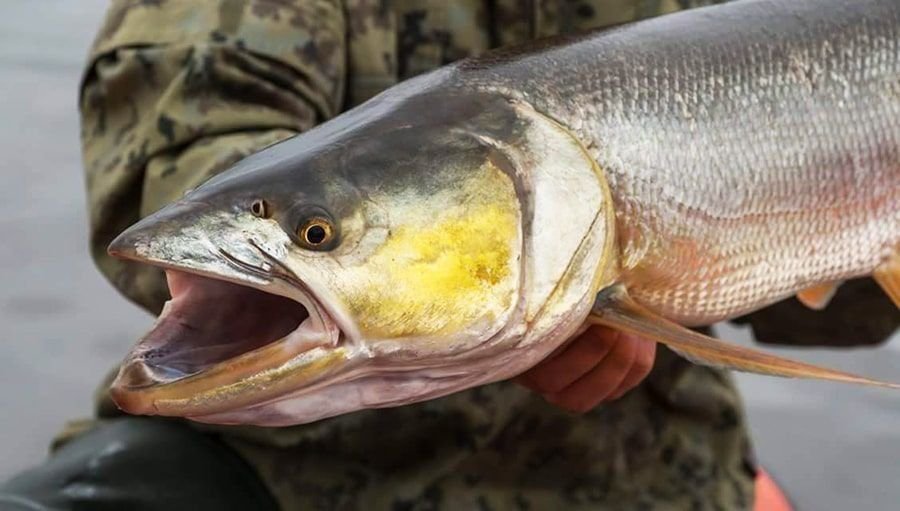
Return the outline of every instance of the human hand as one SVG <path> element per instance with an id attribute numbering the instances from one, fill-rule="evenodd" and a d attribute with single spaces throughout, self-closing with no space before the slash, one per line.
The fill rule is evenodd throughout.
<path id="1" fill-rule="evenodd" d="M 604 326 L 594 325 L 569 343 L 563 350 L 540 363 L 519 377 L 517 381 L 532 390 L 540 394 L 549 402 L 568 411 L 586 413 L 601 403 L 617 399 L 636 386 L 649 374 L 655 359 L 656 343 L 635 335 L 618 331 Z"/>

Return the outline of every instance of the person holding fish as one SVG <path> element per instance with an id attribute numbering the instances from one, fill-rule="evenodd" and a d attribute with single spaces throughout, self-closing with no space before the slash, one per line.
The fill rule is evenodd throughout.
<path id="1" fill-rule="evenodd" d="M 72 423 L 46 464 L 0 487 L 0 500 L 23 509 L 516 509 L 630 510 L 783 509 L 787 506 L 754 461 L 739 397 L 728 373 L 708 365 L 776 374 L 879 384 L 875 381 L 733 347 L 675 324 L 704 325 L 749 313 L 791 288 L 751 264 L 735 278 L 730 259 L 680 267 L 692 230 L 664 245 L 645 243 L 625 229 L 613 236 L 616 214 L 627 217 L 642 204 L 614 212 L 623 176 L 601 177 L 620 160 L 640 161 L 658 141 L 647 139 L 599 165 L 582 139 L 591 127 L 546 116 L 541 101 L 558 93 L 540 81 L 564 74 L 585 87 L 616 82 L 615 74 L 594 79 L 596 58 L 578 60 L 578 46 L 549 42 L 492 54 L 421 76 L 448 63 L 537 39 L 604 28 L 718 2 L 683 0 L 480 0 L 403 2 L 303 0 L 187 1 L 115 1 L 93 46 L 80 97 L 94 259 L 117 289 L 161 318 L 124 362 L 111 387 L 105 382 L 94 421 Z M 767 338 L 791 344 L 881 343 L 898 325 L 896 310 L 869 279 L 843 285 L 815 282 L 796 290 L 804 302 L 835 311 L 826 319 L 787 301 L 741 319 Z M 657 44 L 676 55 L 703 56 L 706 40 L 754 30 L 715 21 L 753 19 L 791 44 L 792 26 L 772 28 L 778 14 L 762 13 L 751 0 L 738 7 L 615 30 L 595 44 L 635 58 L 606 61 L 629 70 L 652 64 Z M 866 0 L 857 17 L 887 20 L 899 13 L 884 0 Z M 694 122 L 712 107 L 681 98 L 675 122 Z M 738 253 L 745 248 L 729 241 L 751 229 L 733 221 L 717 244 Z M 579 119 L 596 114 L 574 94 L 561 111 Z M 640 82 L 655 98 L 668 95 L 661 72 Z M 879 260 L 874 276 L 889 291 L 895 272 Z M 870 215 L 871 239 L 895 236 Z M 644 218 L 646 229 L 668 226 L 671 215 Z M 638 141 L 641 133 L 625 122 L 614 133 Z M 128 416 L 121 411 L 190 418 L 177 421 Z M 674 151 L 669 163 L 683 163 L 695 153 Z M 849 296 L 866 314 L 844 314 Z M 465 350 L 474 332 L 491 341 Z M 878 197 L 884 210 L 897 198 L 888 190 Z M 459 75 L 478 85 L 476 94 L 455 81 Z M 663 190 L 679 196 L 681 175 Z M 703 27 L 696 39 L 678 22 Z M 874 254 L 846 256 L 867 265 Z M 636 241 L 621 251 L 612 248 L 624 239 Z M 718 213 L 737 216 L 730 202 Z M 657 256 L 667 264 L 641 266 Z M 739 278 L 758 276 L 752 287 Z"/>

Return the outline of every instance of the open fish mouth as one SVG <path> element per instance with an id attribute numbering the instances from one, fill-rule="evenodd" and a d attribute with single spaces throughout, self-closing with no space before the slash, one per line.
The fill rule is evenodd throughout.
<path id="1" fill-rule="evenodd" d="M 141 338 L 124 360 L 110 390 L 112 398 L 127 413 L 198 417 L 256 406 L 324 380 L 346 369 L 351 360 L 344 335 L 326 306 L 300 281 L 282 271 L 275 258 L 253 242 L 204 238 L 186 228 L 177 234 L 169 233 L 154 220 L 140 223 L 123 233 L 110 247 L 110 253 L 118 257 L 164 268 L 171 296 L 151 330 Z M 239 248 L 239 252 L 226 252 L 220 248 L 223 244 Z"/>
<path id="2" fill-rule="evenodd" d="M 253 352 L 257 353 L 275 344 L 284 353 L 300 353 L 316 347 L 330 344 L 334 326 L 329 316 L 309 296 L 304 303 L 239 284 L 175 270 L 167 270 L 166 274 L 172 296 L 151 331 L 142 338 L 123 365 L 117 383 L 134 389 L 178 381 L 201 373 L 216 365 Z"/>
<path id="3" fill-rule="evenodd" d="M 111 389 L 112 396 L 118 405 L 129 413 L 197 416 L 255 404 L 278 397 L 279 381 L 287 378 L 287 368 L 302 369 L 304 359 L 309 364 L 325 370 L 318 362 L 339 347 L 343 339 L 337 326 L 328 313 L 309 293 L 298 291 L 299 300 L 269 293 L 253 287 L 169 268 L 166 273 L 172 297 L 153 327 L 134 347 L 123 363 Z M 324 371 L 305 371 L 309 384 L 324 375 Z M 229 390 L 238 388 L 243 392 L 230 396 Z M 294 372 L 292 381 L 305 372 Z"/>

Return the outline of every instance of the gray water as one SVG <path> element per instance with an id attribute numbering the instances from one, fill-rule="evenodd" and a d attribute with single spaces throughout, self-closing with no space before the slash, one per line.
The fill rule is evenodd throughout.
<path id="1" fill-rule="evenodd" d="M 85 53 L 102 16 L 105 0 L 0 0 L 0 237 L 0 480 L 44 458 L 48 442 L 66 420 L 90 414 L 91 394 L 101 376 L 120 359 L 139 334 L 149 326 L 151 318 L 121 298 L 101 277 L 88 258 L 86 218 L 78 139 L 76 90 Z M 758 456 L 766 467 L 782 482 L 802 510 L 890 511 L 900 508 L 900 393 L 825 383 L 796 381 L 740 375 Z M 788 355 L 900 382 L 900 342 L 895 341 L 880 349 L 845 351 L 778 350 Z M 746 332 L 726 329 L 727 337 L 747 342 Z"/>

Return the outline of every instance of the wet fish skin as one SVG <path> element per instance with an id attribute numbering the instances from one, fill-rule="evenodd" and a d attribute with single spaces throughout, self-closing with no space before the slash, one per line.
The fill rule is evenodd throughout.
<path id="1" fill-rule="evenodd" d="M 900 247 L 900 2 L 889 0 L 752 0 L 675 14 L 531 52 L 518 49 L 460 64 L 459 85 L 520 98 L 572 130 L 585 143 L 608 179 L 615 204 L 622 279 L 634 299 L 661 315 L 687 325 L 707 324 L 753 311 L 816 284 L 867 275 Z"/>
<path id="2" fill-rule="evenodd" d="M 773 374 L 879 384 L 865 379 L 759 355 L 678 330 L 680 325 L 706 324 L 752 311 L 818 284 L 870 274 L 900 246 L 900 4 L 887 0 L 743 1 L 651 20 L 603 33 L 500 52 L 456 64 L 406 82 L 311 131 L 253 155 L 169 207 L 128 229 L 110 248 L 120 256 L 235 282 L 302 302 L 319 323 L 315 347 L 301 352 L 287 339 L 177 380 L 165 378 L 139 345 L 126 362 L 113 389 L 118 404 L 130 412 L 185 416 L 208 422 L 280 425 L 301 423 L 366 407 L 393 406 L 422 400 L 519 374 L 581 331 L 587 319 L 658 338 L 696 362 Z M 297 225 L 311 213 L 334 219 L 342 241 L 329 251 L 305 251 L 296 236 Z M 272 217 L 254 218 L 249 204 L 262 198 L 269 202 Z M 458 275 L 479 281 L 461 294 Z M 449 263 L 431 250 L 435 245 L 452 254 Z"/>
<path id="3" fill-rule="evenodd" d="M 300 301 L 326 327 L 310 350 L 297 351 L 290 337 L 196 373 L 171 380 L 168 367 L 156 367 L 160 348 L 175 360 L 155 332 L 166 329 L 165 315 L 127 358 L 111 391 L 118 405 L 132 413 L 180 415 L 207 422 L 279 425 L 306 422 L 367 407 L 399 405 L 514 376 L 534 365 L 581 328 L 612 255 L 612 207 L 602 175 L 570 133 L 526 104 L 492 94 L 446 90 L 442 72 L 394 88 L 383 96 L 309 132 L 252 155 L 169 206 L 124 231 L 109 248 L 112 254 L 176 270 L 232 281 Z M 332 250 L 308 250 L 298 241 L 295 227 L 312 213 L 333 218 L 342 239 Z M 273 214 L 266 219 L 253 216 L 251 204 L 263 197 Z M 189 337 L 173 344 L 190 344 Z M 579 201 L 566 200 L 577 192 Z"/>

